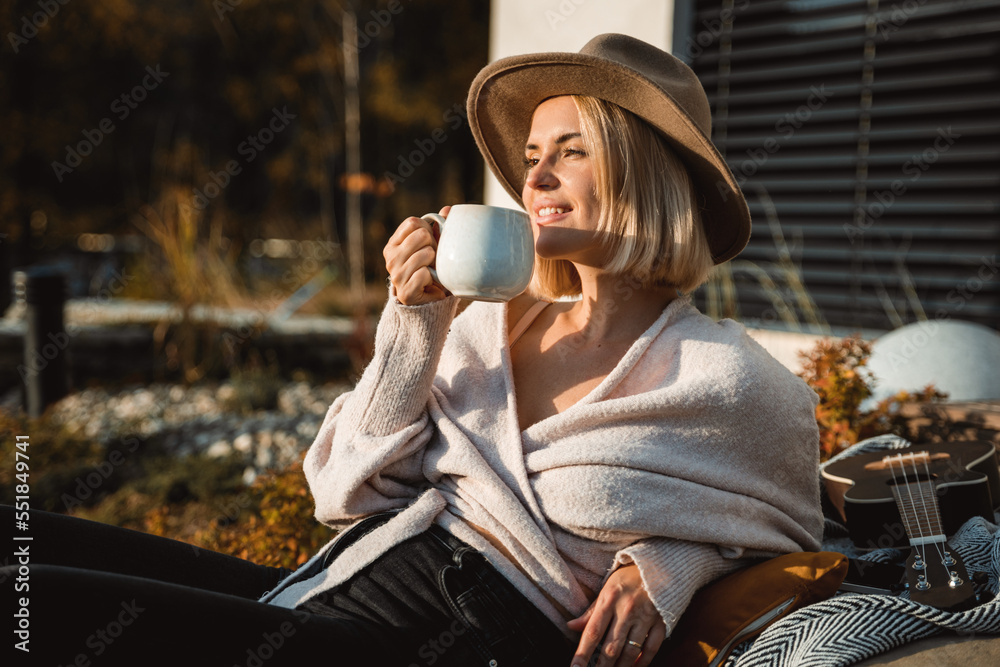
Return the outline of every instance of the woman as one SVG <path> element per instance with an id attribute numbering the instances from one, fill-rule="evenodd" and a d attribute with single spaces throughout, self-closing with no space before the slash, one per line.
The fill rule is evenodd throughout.
<path id="1" fill-rule="evenodd" d="M 533 292 L 505 305 L 474 303 L 455 319 L 456 301 L 430 278 L 437 237 L 429 222 L 412 216 L 403 222 L 384 249 L 393 292 L 378 329 L 375 357 L 355 391 L 336 400 L 305 464 L 319 519 L 336 526 L 379 511 L 406 509 L 359 541 L 339 580 L 378 557 L 381 551 L 435 525 L 474 549 L 558 628 L 569 634 L 583 632 L 571 664 L 584 665 L 595 650 L 601 653 L 600 665 L 648 665 L 697 587 L 739 566 L 740 556 L 817 548 L 822 525 L 816 475 L 815 395 L 730 322 L 715 324 L 702 316 L 680 295 L 703 283 L 711 266 L 739 253 L 750 234 L 747 207 L 724 162 L 708 141 L 709 106 L 695 75 L 672 56 L 625 35 L 595 37 L 579 54 L 539 54 L 505 59 L 486 67 L 472 84 L 469 121 L 489 166 L 531 216 L 538 266 Z M 319 579 L 271 598 L 275 603 L 322 609 Z"/>
<path id="2" fill-rule="evenodd" d="M 683 295 L 704 282 L 711 266 L 736 256 L 749 237 L 749 213 L 731 174 L 709 140 L 709 103 L 693 73 L 670 55 L 625 35 L 601 35 L 576 54 L 540 54 L 503 59 L 482 70 L 469 93 L 469 122 L 489 166 L 531 216 L 538 262 L 532 291 L 507 304 L 474 303 L 456 317 L 458 301 L 431 280 L 437 232 L 420 217 L 405 220 L 384 249 L 392 290 L 377 331 L 374 358 L 353 391 L 336 399 L 304 464 L 320 521 L 348 530 L 257 602 L 188 595 L 185 609 L 224 626 L 223 639 L 255 637 L 264 608 L 283 639 L 270 653 L 290 660 L 322 649 L 350 664 L 409 665 L 587 665 L 649 665 L 698 587 L 742 565 L 740 558 L 817 548 L 822 524 L 819 506 L 815 394 L 747 337 L 741 326 L 705 319 Z M 41 581 L 79 581 L 57 570 Z M 167 593 L 144 588 L 161 606 Z M 204 632 L 203 623 L 191 623 L 185 632 Z M 251 647 L 246 665 L 264 653 Z"/>

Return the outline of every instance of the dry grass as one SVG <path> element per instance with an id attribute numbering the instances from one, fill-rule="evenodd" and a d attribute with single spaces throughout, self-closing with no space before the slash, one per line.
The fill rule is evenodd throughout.
<path id="1" fill-rule="evenodd" d="M 756 192 L 764 208 L 770 234 L 777 253 L 777 261 L 760 263 L 742 259 L 736 259 L 717 267 L 705 288 L 707 314 L 717 320 L 724 317 L 739 319 L 740 315 L 734 276 L 740 273 L 749 274 L 762 288 L 770 301 L 778 319 L 791 331 L 803 332 L 803 324 L 810 333 L 829 334 L 831 329 L 805 286 L 802 276 L 801 266 L 795 260 L 783 232 L 773 202 L 764 188 L 758 184 Z"/>

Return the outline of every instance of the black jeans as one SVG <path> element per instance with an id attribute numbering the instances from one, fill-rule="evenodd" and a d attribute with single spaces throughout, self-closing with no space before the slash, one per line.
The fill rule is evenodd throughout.
<path id="1" fill-rule="evenodd" d="M 2 664 L 59 666 L 64 665 L 168 665 L 238 667 L 271 667 L 275 665 L 364 665 L 395 667 L 498 665 L 568 665 L 574 649 L 559 630 L 473 549 L 437 527 L 398 545 L 342 585 L 292 610 L 256 602 L 288 573 L 167 539 L 38 510 L 30 512 L 30 541 L 16 541 L 14 509 L 0 505 L 0 567 L 0 595 L 4 599 L 5 653 L 14 659 Z M 26 637 L 28 654 L 15 648 Z"/>

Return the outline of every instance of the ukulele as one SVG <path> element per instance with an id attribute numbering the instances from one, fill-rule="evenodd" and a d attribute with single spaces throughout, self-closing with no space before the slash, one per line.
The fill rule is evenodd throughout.
<path id="1" fill-rule="evenodd" d="M 929 471 L 931 460 L 943 460 L 944 454 L 932 455 L 925 451 L 885 456 L 882 462 L 894 476 L 890 487 L 904 523 L 911 547 L 911 552 L 906 562 L 906 575 L 911 600 L 948 611 L 962 611 L 976 605 L 976 595 L 964 565 L 958 555 L 950 552 L 939 509 L 936 483 Z"/>
<path id="2" fill-rule="evenodd" d="M 901 449 L 871 452 L 829 463 L 821 470 L 830 499 L 844 518 L 851 540 L 859 550 L 866 551 L 883 548 L 904 548 L 909 545 L 907 527 L 894 492 L 900 481 L 925 482 L 922 494 L 926 504 L 931 497 L 939 514 L 942 535 L 951 536 L 970 518 L 978 515 L 991 522 L 995 520 L 994 509 L 1000 501 L 1000 474 L 998 470 L 996 449 L 992 443 L 981 440 L 928 444 Z M 918 468 L 918 472 L 902 473 L 898 462 L 893 465 L 889 462 L 896 454 L 917 456 L 913 462 Z"/>
<path id="3" fill-rule="evenodd" d="M 996 479 L 996 453 L 992 444 L 955 449 L 951 446 L 932 446 L 861 455 L 828 465 L 833 471 L 823 473 L 828 480 L 851 482 L 837 475 L 845 471 L 841 464 L 853 461 L 846 471 L 860 476 L 868 480 L 868 484 L 857 482 L 844 495 L 844 513 L 861 516 L 859 508 L 849 512 L 851 507 L 868 505 L 885 509 L 881 498 L 888 490 L 911 549 L 904 569 L 911 600 L 947 611 L 961 611 L 973 607 L 977 601 L 975 590 L 964 565 L 958 555 L 951 552 L 947 540 L 947 530 L 941 514 L 939 499 L 951 496 L 951 502 L 959 502 L 950 488 L 970 487 L 975 492 L 961 495 L 966 499 L 982 496 L 980 510 L 987 512 L 989 521 L 993 519 L 989 475 L 974 470 L 975 466 L 989 463 Z M 897 538 L 891 526 L 884 524 L 889 531 L 882 537 Z M 966 515 L 970 517 L 974 514 L 967 510 Z M 853 493 L 859 486 L 861 493 Z"/>

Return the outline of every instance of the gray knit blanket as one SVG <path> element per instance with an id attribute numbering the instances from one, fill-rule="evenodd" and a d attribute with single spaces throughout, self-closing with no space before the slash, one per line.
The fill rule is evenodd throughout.
<path id="1" fill-rule="evenodd" d="M 756 638 L 739 646 L 725 663 L 725 667 L 837 667 L 850 665 L 921 638 L 948 632 L 963 634 L 1000 634 L 1000 597 L 963 612 L 945 612 L 910 600 L 906 592 L 898 596 L 845 593 L 801 609 L 775 623 Z M 1000 591 L 1000 512 L 994 524 L 978 517 L 969 520 L 949 542 L 964 562 L 969 572 L 981 571 L 988 573 L 988 582 L 976 590 L 996 594 Z M 897 549 L 883 549 L 859 555 L 847 536 L 846 528 L 828 518 L 823 543 L 823 550 L 841 552 L 853 558 L 883 562 L 902 562 L 907 554 Z M 870 451 L 896 449 L 909 446 L 910 442 L 895 436 L 883 436 L 864 441 L 840 454 L 834 460 Z"/>

